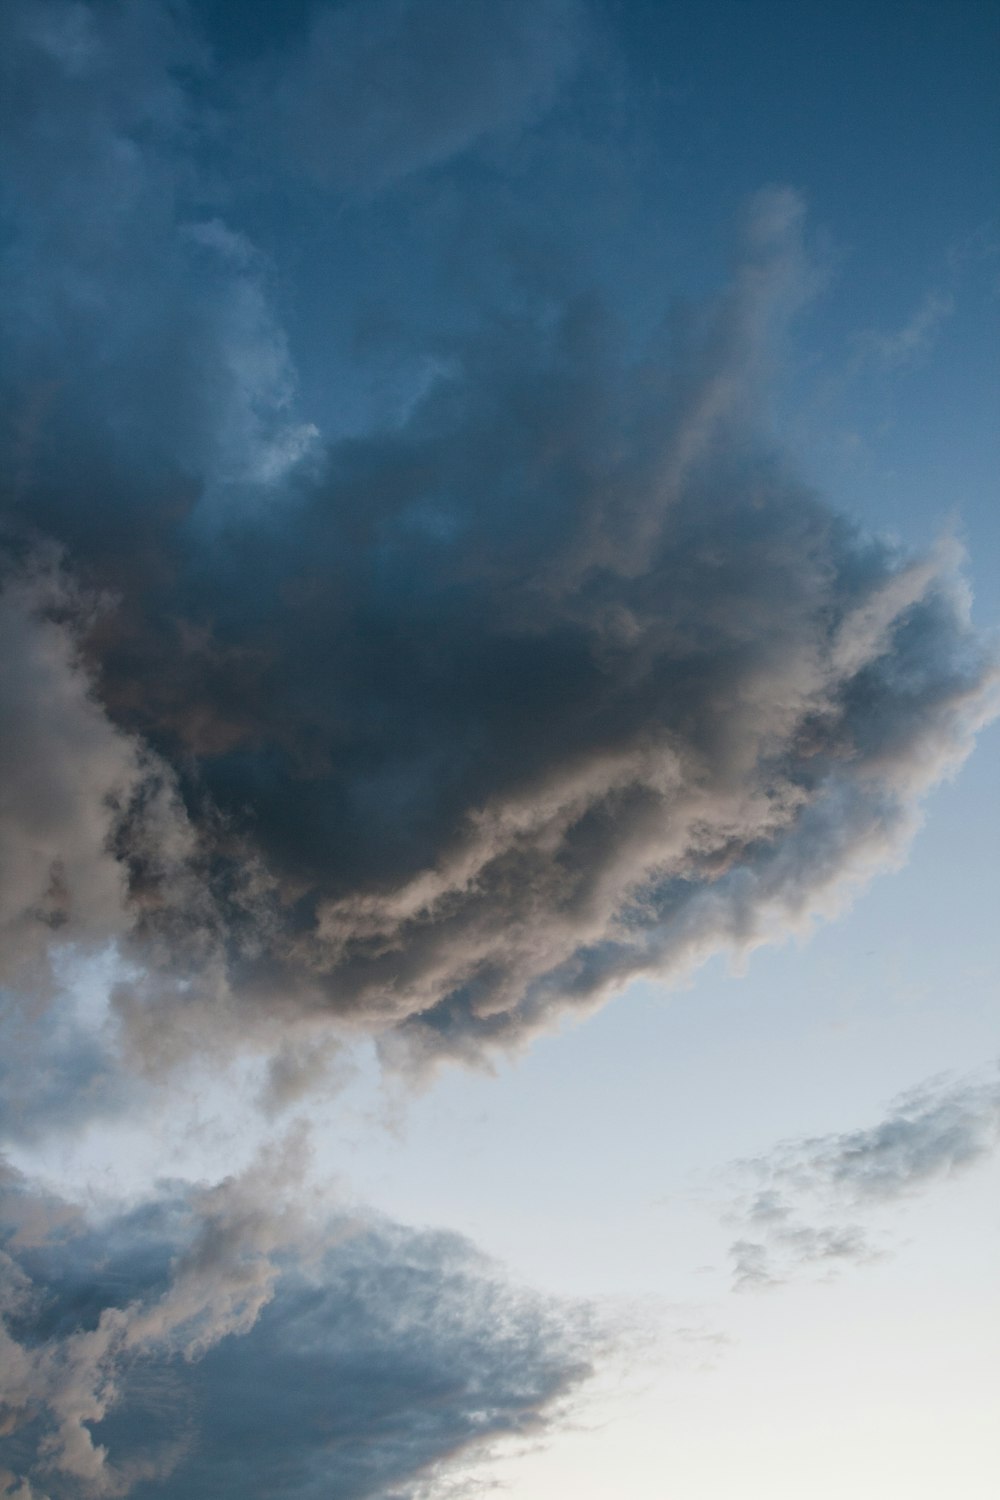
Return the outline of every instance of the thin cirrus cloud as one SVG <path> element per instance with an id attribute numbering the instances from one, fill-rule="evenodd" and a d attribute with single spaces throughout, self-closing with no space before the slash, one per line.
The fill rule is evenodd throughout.
<path id="1" fill-rule="evenodd" d="M 735 1288 L 744 1290 L 773 1286 L 809 1269 L 833 1272 L 839 1265 L 873 1260 L 881 1253 L 871 1238 L 869 1223 L 877 1210 L 923 1193 L 988 1160 L 1000 1145 L 1000 1085 L 995 1078 L 972 1077 L 958 1081 L 930 1080 L 899 1097 L 877 1125 L 845 1133 L 783 1142 L 769 1155 L 738 1163 L 741 1176 L 756 1187 L 730 1220 L 739 1224 L 740 1234 L 730 1247 Z"/>

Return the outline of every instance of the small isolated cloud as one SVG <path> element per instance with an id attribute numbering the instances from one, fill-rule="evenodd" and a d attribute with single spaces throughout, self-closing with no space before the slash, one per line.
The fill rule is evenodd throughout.
<path id="1" fill-rule="evenodd" d="M 929 349 L 937 337 L 944 323 L 954 313 L 954 298 L 949 294 L 931 290 L 924 297 L 906 321 L 898 328 L 891 330 L 868 329 L 855 336 L 855 347 L 860 358 L 871 361 L 887 370 L 900 369 L 920 359 Z"/>
<path id="2" fill-rule="evenodd" d="M 410 1230 L 389 1222 L 310 1217 L 294 1145 L 267 1154 L 251 1171 L 210 1188 L 182 1188 L 144 1207 L 95 1223 L 8 1178 L 3 1206 L 6 1249 L 0 1252 L 0 1467 L 10 1491 L 61 1500 L 126 1495 L 161 1500 L 207 1500 L 222 1495 L 316 1500 L 334 1494 L 345 1500 L 415 1494 L 418 1483 L 503 1438 L 539 1437 L 586 1375 L 603 1338 L 586 1309 L 516 1291 L 465 1241 L 454 1235 Z"/>
<path id="3" fill-rule="evenodd" d="M 735 1287 L 742 1289 L 774 1285 L 808 1268 L 832 1271 L 842 1262 L 861 1263 L 879 1255 L 867 1228 L 873 1214 L 897 1201 L 920 1194 L 989 1158 L 1000 1145 L 1000 1082 L 993 1078 L 951 1082 L 934 1080 L 899 1097 L 881 1123 L 866 1129 L 781 1143 L 771 1154 L 737 1164 L 742 1178 L 756 1186 L 727 1220 L 740 1226 L 740 1237 L 730 1245 Z"/>

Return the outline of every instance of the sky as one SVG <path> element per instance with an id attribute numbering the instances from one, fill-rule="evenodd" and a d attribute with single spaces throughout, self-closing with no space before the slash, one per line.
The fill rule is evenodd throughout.
<path id="1" fill-rule="evenodd" d="M 2 13 L 0 305 L 0 1494 L 12 1500 L 454 1500 L 494 1493 L 520 1500 L 875 1500 L 996 1494 L 1000 1075 L 997 903 L 1000 461 L 1000 8 L 991 0 L 709 0 L 695 8 L 632 0 L 130 0 L 9 0 Z"/>

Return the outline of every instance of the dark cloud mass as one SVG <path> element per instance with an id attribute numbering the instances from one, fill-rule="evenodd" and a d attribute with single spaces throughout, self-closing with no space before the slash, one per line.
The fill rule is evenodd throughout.
<path id="1" fill-rule="evenodd" d="M 1000 1083 L 993 1077 L 929 1081 L 896 1099 L 884 1118 L 874 1126 L 845 1133 L 783 1142 L 770 1155 L 739 1163 L 742 1177 L 757 1186 L 735 1215 L 743 1233 L 730 1247 L 737 1288 L 771 1287 L 805 1268 L 832 1270 L 838 1263 L 862 1262 L 876 1258 L 876 1248 L 861 1220 L 882 1207 L 920 1194 L 989 1159 L 1000 1144 Z"/>
<path id="2" fill-rule="evenodd" d="M 415 1497 L 447 1465 L 502 1438 L 536 1438 L 588 1371 L 602 1338 L 586 1307 L 551 1302 L 510 1288 L 466 1242 L 451 1234 L 412 1231 L 388 1222 L 310 1221 L 288 1203 L 289 1161 L 280 1151 L 245 1175 L 213 1187 L 165 1193 L 156 1203 L 93 1226 L 57 1200 L 44 1199 L 13 1179 L 5 1182 L 5 1248 L 0 1253 L 0 1364 L 0 1492 L 56 1500 L 129 1494 L 154 1500 L 209 1497 Z"/>
<path id="3" fill-rule="evenodd" d="M 7 313 L 7 670 L 14 735 L 5 826 L 18 870 L 2 910 L 21 986 L 52 941 L 118 945 L 131 969 L 115 1000 L 134 1054 L 156 1063 L 216 1035 L 331 1019 L 382 1034 L 387 1056 L 434 1057 L 520 1041 L 568 1007 L 589 1006 L 637 973 L 673 973 L 718 948 L 777 936 L 843 883 L 895 857 L 921 792 L 968 750 L 992 671 L 970 622 L 953 551 L 918 560 L 858 532 L 796 478 L 768 435 L 763 394 L 776 341 L 810 285 L 800 203 L 788 190 L 769 190 L 752 206 L 739 268 L 715 303 L 675 313 L 637 347 L 600 299 L 528 300 L 435 347 L 432 367 L 394 423 L 328 444 L 303 416 L 267 261 L 228 212 L 215 153 L 229 150 L 215 61 L 167 9 L 43 4 L 7 10 L 9 245 L 3 260 Z M 488 32 L 497 48 L 489 85 L 440 98 L 400 61 L 434 49 L 440 7 L 368 6 L 346 53 L 336 40 L 357 8 L 321 10 L 273 74 L 331 137 L 341 189 L 372 161 L 367 188 L 460 151 L 487 131 L 527 128 L 570 65 L 575 10 L 514 6 L 494 38 L 486 8 L 465 9 L 453 46 L 473 51 Z M 353 55 L 379 79 L 405 74 L 387 117 L 360 118 L 338 82 Z M 503 81 L 513 68 L 525 85 L 516 108 Z"/>

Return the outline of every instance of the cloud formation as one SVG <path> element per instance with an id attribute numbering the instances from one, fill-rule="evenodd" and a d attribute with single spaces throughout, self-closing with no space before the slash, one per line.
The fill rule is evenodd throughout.
<path id="1" fill-rule="evenodd" d="M 335 1071 L 344 1037 L 375 1038 L 385 1064 L 413 1071 L 516 1047 L 643 974 L 675 978 L 713 953 L 780 939 L 902 854 L 927 788 L 961 762 L 992 705 L 996 663 L 972 621 L 957 546 L 917 557 L 852 525 L 796 474 L 769 425 L 767 389 L 794 317 L 817 288 L 802 200 L 786 187 L 763 190 L 748 207 L 727 282 L 697 304 L 675 304 L 664 287 L 658 320 L 639 328 L 611 279 L 589 292 L 548 218 L 591 175 L 593 135 L 560 118 L 593 51 L 594 9 L 576 0 L 375 0 L 272 8 L 272 45 L 225 42 L 227 8 L 103 0 L 10 0 L 0 18 L 4 238 L 0 244 L 0 475 L 0 841 L 0 1138 L 27 1159 L 46 1132 L 185 1131 L 202 1081 L 226 1069 L 257 1092 L 259 1136 Z M 144 1202 L 98 1219 L 3 1168 L 1 1490 L 22 1499 L 271 1495 L 417 1500 L 466 1451 L 545 1429 L 603 1347 L 587 1311 L 512 1290 L 462 1239 L 314 1206 L 295 1142 L 227 1177 L 228 1124 L 204 1145 L 216 1181 L 150 1185 Z M 855 1205 L 905 1191 L 984 1150 L 985 1102 L 901 1105 L 890 1131 L 803 1144 L 795 1161 L 765 1163 L 738 1256 L 744 1281 L 773 1278 L 775 1255 L 824 1264 L 867 1253 L 863 1230 L 796 1217 L 793 1186 Z M 888 365 L 917 353 L 948 309 L 934 302 L 868 351 Z M 229 29 L 254 31 L 253 7 L 231 6 Z M 543 162 L 558 133 L 571 179 Z"/>
<path id="2" fill-rule="evenodd" d="M 937 337 L 942 326 L 954 311 L 954 300 L 951 295 L 935 291 L 927 293 L 907 320 L 897 329 L 890 331 L 869 329 L 856 336 L 855 342 L 860 357 L 872 360 L 885 369 L 894 370 L 910 365 L 924 355 Z"/>
<path id="3" fill-rule="evenodd" d="M 966 754 L 994 672 L 970 622 L 955 549 L 916 559 L 859 533 L 795 477 L 768 434 L 763 395 L 775 346 L 812 281 L 800 201 L 780 188 L 754 203 L 733 281 L 711 304 L 675 313 L 638 353 L 597 299 L 521 307 L 449 342 L 400 423 L 328 444 L 294 412 L 294 373 L 258 251 L 212 207 L 201 96 L 179 80 L 209 66 L 167 15 L 138 22 L 128 10 L 13 9 L 13 180 L 32 181 L 5 264 L 14 341 L 11 409 L 20 412 L 6 513 L 12 552 L 7 618 L 20 621 L 13 690 L 40 700 L 24 708 L 13 773 L 62 790 L 63 826 L 30 843 L 35 867 L 18 880 L 18 953 L 49 939 L 118 943 L 133 974 L 115 1000 L 133 1055 L 155 1066 L 210 1038 L 321 1020 L 381 1035 L 386 1056 L 413 1062 L 517 1044 L 570 1008 L 589 1007 L 638 974 L 674 975 L 717 949 L 779 937 L 847 882 L 899 857 L 923 792 Z M 398 6 L 371 9 L 352 44 L 384 60 L 400 43 L 394 27 L 432 27 L 433 15 Z M 58 725 L 30 653 L 44 653 L 73 725 Z M 77 736 L 91 748 L 65 788 L 53 758 Z M 66 584 L 40 583 L 40 546 L 63 548 Z M 82 190 L 101 211 L 77 232 Z M 318 28 L 348 25 L 344 8 L 319 14 Z M 45 241 L 43 285 L 25 279 Z M 74 173 L 60 153 L 72 133 Z"/>
<path id="4" fill-rule="evenodd" d="M 319 478 L 298 485 L 279 526 L 258 521 L 210 539 L 166 517 L 157 527 L 170 572 L 150 579 L 140 558 L 150 513 L 118 516 L 128 542 L 109 560 L 100 535 L 75 537 L 77 555 L 120 600 L 94 629 L 77 617 L 77 697 L 119 755 L 158 764 L 184 871 L 143 902 L 134 870 L 151 863 L 127 832 L 116 847 L 137 964 L 168 948 L 188 1014 L 201 989 L 207 1025 L 222 992 L 238 992 L 247 1019 L 278 1004 L 403 1037 L 420 1051 L 460 1053 L 526 1036 L 568 1005 L 589 1004 L 637 973 L 674 972 L 718 947 L 778 935 L 843 879 L 893 859 L 910 828 L 918 795 L 967 752 L 991 672 L 970 625 L 953 552 L 913 561 L 856 534 L 762 448 L 747 417 L 760 356 L 756 328 L 794 250 L 781 240 L 750 266 L 673 367 L 625 368 L 592 310 L 570 308 L 549 331 L 511 327 L 482 337 L 420 403 L 405 428 L 331 449 Z M 120 1003 L 137 1039 L 144 1024 L 171 1027 L 155 980 Z M 107 818 L 107 791 L 78 780 L 76 822 Z M 39 871 L 36 906 L 52 881 Z M 59 495 L 46 518 L 59 531 Z"/>
<path id="5" fill-rule="evenodd" d="M 920 1194 L 987 1160 L 1000 1147 L 1000 1081 L 992 1079 L 932 1080 L 898 1097 L 883 1120 L 871 1127 L 842 1134 L 783 1142 L 770 1155 L 739 1163 L 741 1175 L 757 1185 L 734 1216 L 742 1233 L 731 1246 L 735 1287 L 742 1289 L 772 1286 L 807 1268 L 834 1270 L 839 1262 L 864 1262 L 878 1256 L 863 1221 L 880 1208 Z"/>
<path id="6" fill-rule="evenodd" d="M 8 1170 L 3 1205 L 5 1248 L 0 1254 L 1 1479 L 9 1492 L 61 1499 L 89 1496 L 209 1497 L 221 1495 L 311 1497 L 335 1493 L 347 1500 L 414 1493 L 417 1481 L 501 1438 L 538 1435 L 586 1375 L 604 1337 L 585 1307 L 553 1302 L 513 1289 L 459 1236 L 318 1214 L 304 1185 L 297 1141 L 270 1150 L 249 1172 L 211 1187 L 176 1189 L 148 1205 L 94 1224 L 58 1200 L 45 1199 Z"/>

